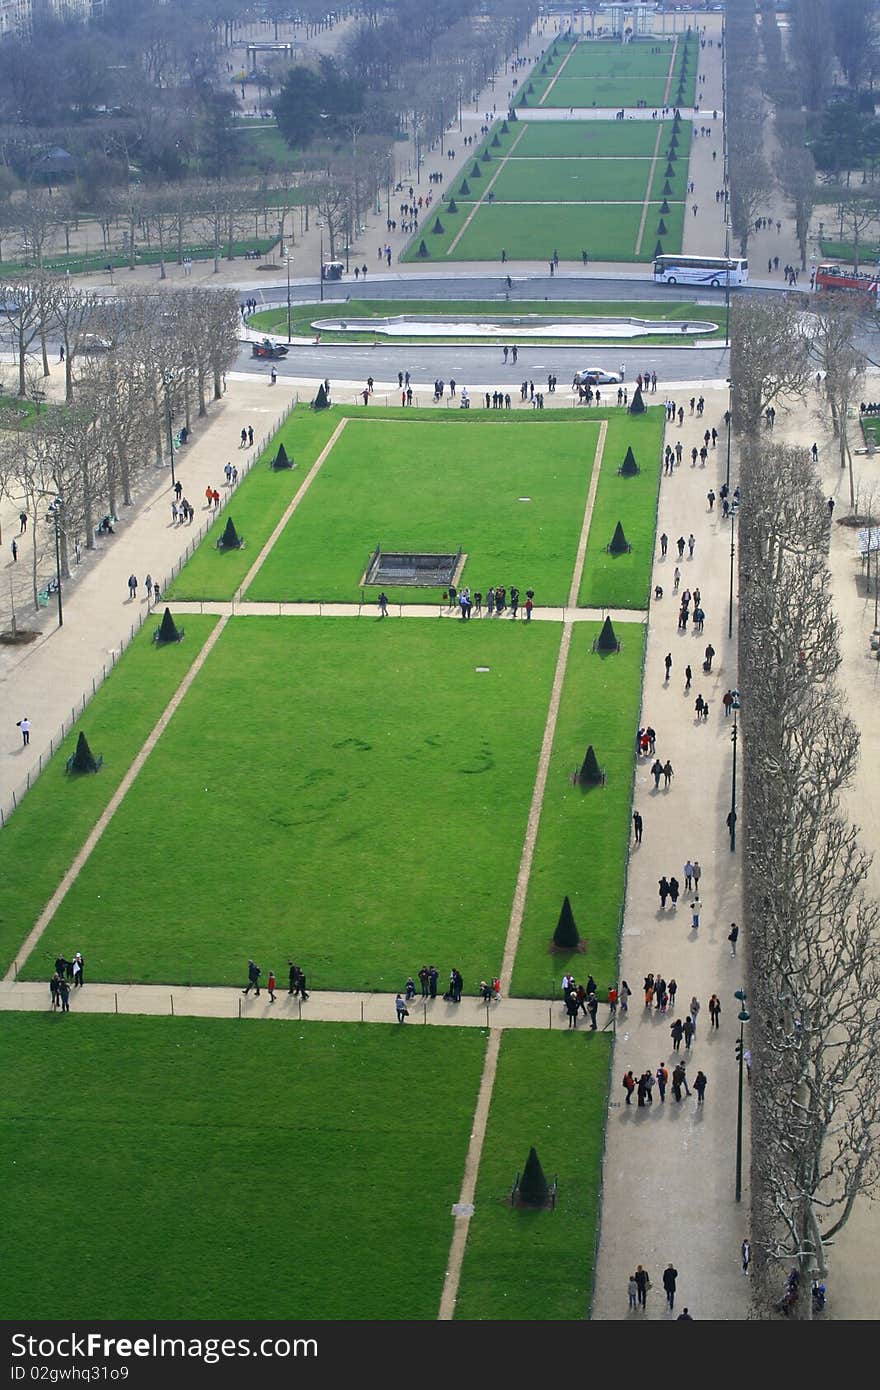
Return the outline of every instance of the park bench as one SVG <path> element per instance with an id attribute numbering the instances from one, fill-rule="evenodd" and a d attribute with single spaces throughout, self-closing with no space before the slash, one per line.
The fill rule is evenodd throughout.
<path id="1" fill-rule="evenodd" d="M 58 592 L 60 588 L 60 583 L 56 576 L 48 580 L 45 589 L 38 592 L 38 602 L 39 606 L 44 607 L 48 605 L 49 597 L 53 594 Z"/>

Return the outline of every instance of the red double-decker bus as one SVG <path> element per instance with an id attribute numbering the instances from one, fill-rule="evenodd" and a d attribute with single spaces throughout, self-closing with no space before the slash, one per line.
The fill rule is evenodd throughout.
<path id="1" fill-rule="evenodd" d="M 835 263 L 823 263 L 818 266 L 815 276 L 815 292 L 837 291 L 860 295 L 870 302 L 873 307 L 877 307 L 880 300 L 880 278 L 877 273 L 865 272 L 843 267 Z"/>

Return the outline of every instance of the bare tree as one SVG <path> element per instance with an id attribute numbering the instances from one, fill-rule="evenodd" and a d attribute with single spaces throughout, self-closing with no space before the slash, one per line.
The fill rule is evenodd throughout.
<path id="1" fill-rule="evenodd" d="M 786 149 L 780 152 L 774 161 L 776 175 L 783 192 L 791 202 L 801 260 L 801 269 L 805 271 L 807 264 L 807 250 L 810 222 L 816 199 L 816 172 L 813 157 L 808 149 L 802 146 L 794 149 Z"/>
<path id="2" fill-rule="evenodd" d="M 757 433 L 765 410 L 775 402 L 793 398 L 803 399 L 810 381 L 812 367 L 808 339 L 802 320 L 802 306 L 798 296 L 775 295 L 765 298 L 735 299 L 731 306 L 731 402 L 734 425 L 745 435 Z"/>
<path id="3" fill-rule="evenodd" d="M 866 231 L 875 226 L 880 218 L 880 210 L 877 203 L 853 196 L 839 203 L 837 209 L 842 239 L 850 241 L 853 247 L 852 258 L 855 269 L 859 268 L 863 238 Z"/>
<path id="4" fill-rule="evenodd" d="M 819 298 L 815 314 L 815 332 L 812 338 L 811 351 L 824 374 L 824 386 L 831 413 L 833 430 L 839 446 L 841 469 L 849 467 L 850 507 L 855 508 L 856 492 L 848 430 L 850 413 L 862 394 L 865 380 L 865 357 L 855 345 L 855 336 L 863 321 L 863 312 L 859 303 L 838 294 L 827 293 Z"/>

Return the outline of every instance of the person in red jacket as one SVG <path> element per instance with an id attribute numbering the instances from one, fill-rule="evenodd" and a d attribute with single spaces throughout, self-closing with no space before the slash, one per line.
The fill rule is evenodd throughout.
<path id="1" fill-rule="evenodd" d="M 274 970 L 270 969 L 268 977 L 267 988 L 270 998 L 270 1002 L 274 1003 L 275 1001 L 276 978 Z"/>
<path id="2" fill-rule="evenodd" d="M 636 1082 L 631 1069 L 624 1074 L 622 1085 L 626 1091 L 626 1104 L 631 1105 L 631 1098 L 636 1086 Z"/>

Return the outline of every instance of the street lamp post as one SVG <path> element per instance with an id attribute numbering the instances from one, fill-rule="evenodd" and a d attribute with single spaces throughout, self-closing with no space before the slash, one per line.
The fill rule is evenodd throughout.
<path id="1" fill-rule="evenodd" d="M 319 269 L 320 273 L 319 277 L 320 287 L 320 303 L 324 301 L 324 272 L 323 249 L 323 230 L 321 227 L 320 234 L 320 264 Z"/>
<path id="2" fill-rule="evenodd" d="M 734 577 L 735 535 L 735 526 L 738 509 L 738 503 L 735 498 L 730 506 L 729 514 L 731 525 L 730 565 L 729 588 L 729 611 L 728 638 L 732 640 L 733 625 Z"/>
<path id="3" fill-rule="evenodd" d="M 47 512 L 47 519 L 51 519 L 54 523 L 56 560 L 56 572 L 58 619 L 59 629 L 63 624 L 62 592 L 61 579 L 60 542 L 60 531 L 59 527 L 60 517 L 63 507 L 63 500 L 59 494 L 49 505 Z"/>
<path id="4" fill-rule="evenodd" d="M 291 341 L 291 295 L 290 272 L 291 258 L 288 254 L 286 258 L 287 280 L 287 339 L 288 345 Z"/>
<path id="5" fill-rule="evenodd" d="M 740 1035 L 736 1045 L 736 1055 L 738 1063 L 738 1100 L 736 1154 L 736 1174 L 735 1201 L 740 1203 L 742 1196 L 742 1142 L 743 1120 L 743 1077 L 744 1055 L 744 1024 L 751 1018 L 745 1007 L 747 996 L 745 990 L 736 990 L 734 996 L 740 1003 L 738 1018 L 740 1025 Z"/>
<path id="6" fill-rule="evenodd" d="M 730 223 L 728 219 L 725 222 L 725 247 L 726 269 L 725 308 L 725 348 L 729 348 L 729 321 L 730 299 L 730 249 L 729 245 L 730 227 Z"/>
<path id="7" fill-rule="evenodd" d="M 730 478 L 731 454 L 732 414 L 730 408 L 730 401 L 724 417 L 727 429 L 726 454 L 726 485 L 729 492 Z M 730 379 L 728 379 L 728 385 L 730 385 Z"/>
<path id="8" fill-rule="evenodd" d="M 173 430 L 172 423 L 172 418 L 168 382 L 165 378 L 163 382 L 165 388 L 166 406 L 166 415 L 170 456 L 171 475 L 172 487 L 176 486 Z"/>
<path id="9" fill-rule="evenodd" d="M 740 692 L 735 688 L 731 693 L 733 697 L 732 707 L 734 715 L 734 721 L 731 738 L 733 750 L 732 768 L 731 805 L 729 819 L 730 851 L 735 853 L 736 843 L 736 822 L 737 818 L 736 803 L 738 731 L 737 714 L 741 706 L 740 701 Z"/>

